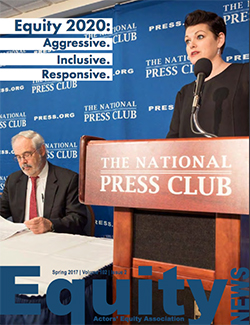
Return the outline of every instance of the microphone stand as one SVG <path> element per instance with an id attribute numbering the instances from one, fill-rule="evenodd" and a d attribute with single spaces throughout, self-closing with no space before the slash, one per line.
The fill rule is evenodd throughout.
<path id="1" fill-rule="evenodd" d="M 194 102 L 192 107 L 191 120 L 190 118 L 191 129 L 193 133 L 197 134 L 201 134 L 208 138 L 216 138 L 217 136 L 213 134 L 209 133 L 202 129 L 199 123 L 198 118 L 198 113 L 200 108 L 199 101 L 199 97 L 197 94 L 194 98 Z M 196 132 L 193 128 L 193 122 L 196 128 L 199 132 Z"/>

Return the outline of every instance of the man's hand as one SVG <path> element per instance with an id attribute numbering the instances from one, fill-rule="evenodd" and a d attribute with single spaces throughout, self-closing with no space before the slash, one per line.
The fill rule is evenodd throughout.
<path id="1" fill-rule="evenodd" d="M 46 218 L 41 217 L 37 217 L 30 220 L 24 222 L 27 227 L 35 234 L 41 234 L 46 232 L 51 231 L 52 227 L 52 222 Z"/>

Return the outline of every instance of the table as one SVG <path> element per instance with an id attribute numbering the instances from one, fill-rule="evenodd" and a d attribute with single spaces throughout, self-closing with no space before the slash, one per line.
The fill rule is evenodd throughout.
<path id="1" fill-rule="evenodd" d="M 39 235 L 35 235 L 30 231 L 24 231 L 0 242 L 0 266 L 40 266 L 40 277 L 16 277 L 16 283 L 21 284 L 38 284 L 38 295 L 18 295 L 15 302 L 41 302 L 41 315 L 1 315 L 1 324 L 70 324 L 70 315 L 62 316 L 58 316 L 51 313 L 46 305 L 46 294 L 48 286 L 53 280 L 61 278 L 70 281 L 85 278 L 85 298 L 87 311 L 85 311 L 85 318 L 86 324 L 92 322 L 94 313 L 90 301 L 92 293 L 92 282 L 93 278 L 105 278 L 102 272 L 97 272 L 107 267 L 111 270 L 113 258 L 113 240 L 111 239 L 67 234 L 53 233 L 50 232 Z M 66 305 L 69 301 L 69 293 L 62 292 L 62 298 Z"/>

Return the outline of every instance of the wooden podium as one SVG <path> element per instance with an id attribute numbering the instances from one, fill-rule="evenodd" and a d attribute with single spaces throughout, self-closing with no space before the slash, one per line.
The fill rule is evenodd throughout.
<path id="1" fill-rule="evenodd" d="M 116 279 L 123 279 L 144 278 L 138 275 L 138 266 L 152 266 L 152 280 L 157 281 L 162 278 L 164 272 L 177 266 L 177 279 L 185 279 L 185 286 L 188 286 L 187 279 L 202 279 L 204 290 L 211 291 L 215 279 L 227 279 L 228 281 L 214 319 L 214 324 L 231 324 L 231 282 L 230 271 L 234 268 L 240 268 L 240 214 L 249 214 L 249 164 L 248 160 L 249 137 L 238 138 L 192 139 L 179 139 L 112 141 L 87 136 L 83 136 L 80 141 L 80 169 L 79 198 L 81 202 L 90 205 L 114 206 L 114 250 L 113 269 L 117 273 L 114 277 L 114 302 L 116 289 Z M 173 263 L 169 261 L 162 261 L 145 258 L 134 257 L 134 213 L 138 210 L 166 213 L 178 212 L 183 217 L 187 217 L 192 213 L 199 213 L 203 219 L 214 215 L 215 224 L 214 245 L 214 269 Z"/>

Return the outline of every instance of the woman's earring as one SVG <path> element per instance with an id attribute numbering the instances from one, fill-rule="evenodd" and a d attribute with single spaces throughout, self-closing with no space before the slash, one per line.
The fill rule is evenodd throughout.
<path id="1" fill-rule="evenodd" d="M 217 53 L 219 56 L 221 53 L 221 52 L 220 48 L 218 48 Z"/>

